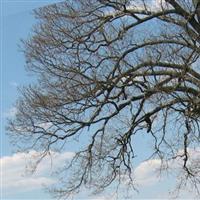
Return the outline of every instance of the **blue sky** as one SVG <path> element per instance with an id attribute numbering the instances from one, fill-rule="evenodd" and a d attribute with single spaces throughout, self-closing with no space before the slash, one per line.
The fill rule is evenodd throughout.
<path id="1" fill-rule="evenodd" d="M 34 79 L 25 71 L 24 66 L 25 61 L 23 55 L 20 51 L 20 39 L 29 37 L 28 36 L 31 32 L 31 28 L 35 21 L 34 17 L 32 14 L 32 10 L 35 8 L 59 1 L 51 0 L 40 1 L 38 0 L 31 1 L 3 0 L 1 1 L 2 17 L 1 30 L 2 54 L 1 58 L 2 72 L 2 87 L 3 103 L 2 107 L 3 127 L 1 130 L 3 131 L 3 148 L 2 155 L 7 155 L 11 153 L 11 148 L 9 148 L 8 140 L 5 135 L 5 129 L 4 131 L 6 117 L 14 114 L 14 103 L 18 96 L 18 92 L 17 88 L 25 84 L 29 84 Z"/>
<path id="2" fill-rule="evenodd" d="M 1 163 L 2 169 L 0 175 L 2 182 L 1 188 L 2 192 L 2 199 L 50 199 L 50 196 L 44 192 L 43 185 L 44 182 L 48 186 L 56 182 L 56 179 L 51 177 L 51 170 L 49 161 L 45 160 L 39 167 L 38 171 L 32 176 L 24 174 L 27 159 L 26 158 L 37 152 L 32 151 L 28 155 L 20 153 L 14 153 L 12 147 L 9 143 L 8 138 L 5 133 L 6 118 L 11 117 L 15 112 L 14 104 L 18 96 L 19 96 L 18 87 L 31 83 L 35 79 L 25 72 L 24 66 L 25 62 L 23 55 L 19 50 L 20 38 L 27 38 L 31 32 L 31 28 L 36 21 L 35 20 L 32 14 L 32 9 L 52 3 L 59 2 L 59 1 L 50 0 L 42 1 L 37 0 L 31 1 L 32 0 L 21 1 L 1 0 L 1 78 L 1 94 L 3 101 L 1 101 Z M 158 176 L 154 172 L 155 168 L 159 166 L 159 160 L 153 160 L 150 162 L 144 161 L 139 163 L 135 171 L 135 175 L 138 179 L 138 183 L 140 186 L 140 193 L 133 195 L 137 198 L 168 198 L 168 191 L 173 184 L 174 186 L 174 181 L 172 177 L 168 179 L 164 178 L 160 180 Z M 70 151 L 57 154 L 55 156 L 55 169 L 58 164 L 62 164 L 65 159 L 70 159 L 72 154 Z M 101 200 L 106 199 L 107 194 L 103 194 L 97 197 L 88 197 L 86 194 L 77 196 L 78 199 L 87 199 L 92 198 Z M 145 151 L 141 142 L 146 143 L 143 138 L 139 136 L 136 140 L 141 141 L 137 146 L 143 156 L 146 155 Z M 182 191 L 182 197 L 190 197 L 188 193 Z"/>
<path id="3" fill-rule="evenodd" d="M 1 0 L 1 73 L 1 96 L 3 97 L 1 103 L 1 144 L 1 158 L 7 158 L 4 156 L 12 156 L 12 147 L 9 143 L 8 138 L 5 133 L 6 118 L 11 116 L 15 113 L 14 104 L 19 94 L 17 88 L 25 84 L 29 84 L 34 79 L 28 75 L 24 68 L 24 63 L 25 63 L 23 55 L 20 51 L 19 44 L 20 46 L 20 39 L 25 38 L 30 34 L 32 25 L 34 24 L 35 20 L 32 14 L 32 9 L 56 2 L 60 2 L 57 0 L 47 0 L 43 1 L 37 0 L 32 1 L 26 0 L 27 1 L 7 0 Z M 36 198 L 51 198 L 46 194 L 41 191 L 36 193 L 29 190 L 23 193 L 18 192 L 18 194 L 15 189 L 14 192 L 11 192 L 12 188 L 6 188 L 5 191 L 3 187 L 3 198 L 19 199 Z M 3 173 L 6 172 L 6 168 L 10 167 L 7 165 L 3 166 Z M 3 177 L 3 185 L 6 178 L 8 177 Z"/>

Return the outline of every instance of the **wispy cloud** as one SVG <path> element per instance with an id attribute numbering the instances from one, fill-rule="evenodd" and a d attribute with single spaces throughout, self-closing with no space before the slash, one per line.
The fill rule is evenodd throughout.
<path id="1" fill-rule="evenodd" d="M 13 81 L 12 80 L 9 84 L 10 86 L 15 88 L 19 86 L 19 84 L 17 82 Z"/>
<path id="2" fill-rule="evenodd" d="M 5 112 L 3 116 L 7 118 L 11 118 L 14 117 L 17 112 L 17 108 L 16 107 L 12 107 L 6 112 Z"/>

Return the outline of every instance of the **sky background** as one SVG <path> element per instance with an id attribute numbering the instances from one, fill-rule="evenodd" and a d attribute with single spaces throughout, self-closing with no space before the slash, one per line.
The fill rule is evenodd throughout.
<path id="1" fill-rule="evenodd" d="M 1 170 L 0 174 L 1 182 L 1 199 L 52 199 L 48 194 L 44 192 L 44 186 L 50 186 L 57 182 L 56 177 L 51 176 L 51 171 L 64 163 L 65 160 L 69 160 L 73 156 L 72 149 L 67 152 L 55 153 L 54 158 L 53 166 L 51 166 L 50 159 L 45 159 L 39 166 L 35 174 L 29 175 L 25 169 L 33 155 L 37 154 L 39 152 L 32 151 L 28 154 L 24 153 L 14 153 L 8 138 L 5 133 L 6 118 L 12 117 L 15 113 L 15 102 L 19 94 L 18 88 L 34 81 L 34 78 L 29 75 L 24 69 L 25 61 L 22 53 L 19 47 L 20 43 L 20 39 L 24 39 L 28 37 L 31 32 L 31 28 L 36 22 L 32 13 L 33 9 L 60 1 L 51 0 L 47 1 L 37 0 L 32 1 L 30 0 L 22 1 L 0 0 L 1 4 L 1 100 L 1 150 Z M 153 198 L 159 198 L 161 199 L 169 197 L 169 191 L 175 184 L 174 178 L 165 176 L 161 179 L 156 175 L 155 170 L 160 164 L 159 160 L 154 159 L 150 161 L 142 161 L 136 166 L 135 175 L 139 187 L 140 193 L 135 193 L 133 197 L 142 199 Z M 87 191 L 80 195 L 75 199 L 96 199 L 100 200 L 107 199 L 107 194 L 103 194 L 95 197 L 87 194 Z M 141 141 L 136 148 L 141 151 L 141 155 L 147 155 Z M 182 190 L 181 195 L 182 198 L 192 198 L 191 193 Z M 139 140 L 145 141 L 141 138 L 136 138 Z"/>

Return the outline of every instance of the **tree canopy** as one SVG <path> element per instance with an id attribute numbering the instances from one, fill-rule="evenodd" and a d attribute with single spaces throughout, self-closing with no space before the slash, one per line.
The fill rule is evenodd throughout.
<path id="1" fill-rule="evenodd" d="M 134 145 L 136 135 L 141 134 L 150 139 L 152 146 L 146 159 L 157 158 L 162 161 L 161 171 L 167 168 L 167 163 L 177 159 L 181 166 L 179 173 L 181 172 L 180 187 L 187 183 L 192 184 L 197 194 L 200 181 L 200 157 L 191 158 L 190 151 L 200 152 L 200 64 L 199 60 L 200 50 L 200 4 L 198 0 L 194 4 L 189 0 L 70 0 L 40 8 L 35 11 L 38 22 L 34 28 L 31 37 L 23 42 L 23 48 L 26 59 L 26 68 L 38 77 L 38 83 L 24 87 L 21 91 L 21 95 L 16 104 L 17 112 L 14 119 L 10 119 L 8 127 L 9 133 L 13 140 L 21 150 L 35 149 L 41 151 L 43 157 L 50 151 L 63 149 L 66 142 L 70 142 L 80 137 L 85 137 L 84 142 L 80 146 L 70 164 L 60 171 L 60 175 L 63 179 L 53 191 L 64 198 L 79 190 L 82 186 L 93 187 L 94 191 L 100 192 L 117 182 L 121 182 L 122 177 L 127 176 L 131 185 L 135 188 L 133 174 L 135 156 L 141 156 L 135 153 Z M 69 178 L 65 179 L 65 173 L 70 173 Z"/>

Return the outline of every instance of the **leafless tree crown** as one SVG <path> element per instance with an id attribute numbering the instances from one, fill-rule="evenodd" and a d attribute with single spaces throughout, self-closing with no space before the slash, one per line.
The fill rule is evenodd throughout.
<path id="1" fill-rule="evenodd" d="M 152 139 L 152 147 L 149 151 L 150 158 L 159 158 L 162 162 L 179 159 L 182 165 L 181 185 L 190 180 L 197 192 L 200 180 L 200 158 L 190 159 L 189 150 L 198 150 L 200 143 L 200 64 L 199 60 L 200 50 L 200 1 L 179 0 L 69 0 L 64 2 L 37 9 L 35 12 L 38 22 L 30 39 L 24 41 L 24 51 L 26 59 L 27 69 L 38 76 L 38 84 L 23 88 L 21 96 L 17 103 L 17 113 L 14 119 L 10 119 L 8 128 L 13 140 L 23 149 L 29 149 L 33 148 L 42 151 L 44 155 L 51 150 L 62 148 L 67 143 L 84 137 L 82 147 L 76 153 L 69 166 L 65 166 L 66 171 L 60 171 L 61 177 L 68 177 L 65 173 L 72 172 L 67 179 L 62 181 L 54 191 L 59 195 L 65 197 L 77 191 L 83 186 L 88 187 L 92 186 L 95 192 L 100 192 L 119 181 L 123 177 L 128 175 L 134 188 L 134 179 L 132 175 L 135 156 L 141 156 L 134 149 L 135 136 L 141 134 Z"/>

